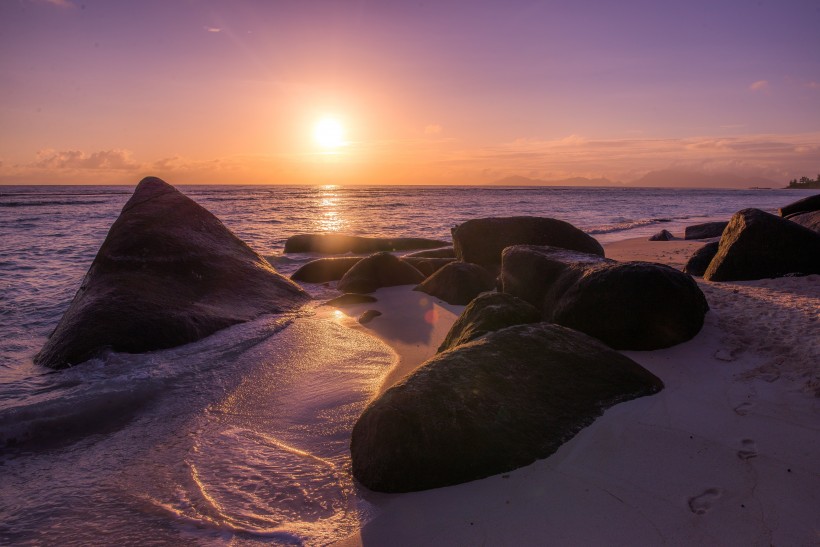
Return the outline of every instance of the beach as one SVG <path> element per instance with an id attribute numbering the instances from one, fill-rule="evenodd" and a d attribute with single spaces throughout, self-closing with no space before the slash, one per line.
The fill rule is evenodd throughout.
<path id="1" fill-rule="evenodd" d="M 820 353 L 820 275 L 752 281 L 713 283 L 698 280 L 711 308 L 701 332 L 688 342 L 662 350 L 622 352 L 662 379 L 666 387 L 660 393 L 614 406 L 549 457 L 514 471 L 459 485 L 405 494 L 359 493 L 371 516 L 354 535 L 336 545 L 814 545 L 820 538 L 820 527 L 816 518 L 820 503 L 818 415 L 818 357 Z M 432 355 L 461 310 L 404 286 L 377 290 L 378 302 L 345 307 L 346 325 L 378 337 L 396 353 L 395 364 L 385 376 L 379 394 Z M 604 245 L 608 258 L 643 260 L 681 267 L 702 241 L 651 241 L 635 238 Z M 354 319 L 370 308 L 383 313 L 363 326 Z"/>

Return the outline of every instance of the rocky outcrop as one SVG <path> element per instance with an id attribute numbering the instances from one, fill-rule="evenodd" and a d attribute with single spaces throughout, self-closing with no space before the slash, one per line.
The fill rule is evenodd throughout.
<path id="1" fill-rule="evenodd" d="M 368 293 L 382 287 L 411 284 L 415 285 L 424 281 L 424 275 L 411 265 L 402 261 L 397 257 L 387 252 L 380 252 L 363 259 L 354 265 L 342 278 L 338 284 L 338 289 L 345 292 L 356 293 Z"/>
<path id="2" fill-rule="evenodd" d="M 475 264 L 460 262 L 451 262 L 433 274 L 417 286 L 414 290 L 426 293 L 454 305 L 466 305 L 482 292 L 493 290 L 495 286 L 495 277 L 482 267 Z"/>
<path id="3" fill-rule="evenodd" d="M 453 240 L 456 257 L 460 260 L 474 263 L 491 268 L 500 264 L 502 251 L 507 247 L 520 244 L 549 245 L 604 256 L 603 247 L 592 237 L 567 222 L 549 218 L 523 216 L 519 217 L 484 218 L 470 220 L 459 225 L 452 229 Z"/>
<path id="4" fill-rule="evenodd" d="M 711 222 L 687 226 L 685 230 L 684 240 L 701 239 L 705 239 L 715 237 L 720 237 L 728 223 L 728 221 L 719 221 L 717 222 Z"/>
<path id="5" fill-rule="evenodd" d="M 361 257 L 340 257 L 336 258 L 322 258 L 311 261 L 303 265 L 291 275 L 291 280 L 313 283 L 322 283 L 341 279 L 348 270 L 362 259 Z"/>
<path id="6" fill-rule="evenodd" d="M 540 323 L 509 327 L 437 355 L 369 405 L 354 426 L 351 438 L 352 469 L 354 477 L 368 489 L 386 492 L 407 492 L 458 484 L 518 468 L 549 455 L 614 404 L 657 392 L 663 387 L 660 380 L 633 361 L 588 336 L 557 325 Z"/>
<path id="7" fill-rule="evenodd" d="M 43 348 L 35 358 L 35 363 L 53 368 L 64 368 L 84 361 L 107 349 L 131 353 L 167 348 L 195 341 L 228 326 L 253 319 L 265 313 L 276 313 L 291 310 L 310 299 L 296 284 L 278 274 L 267 262 L 233 234 L 212 214 L 159 178 L 150 177 L 142 180 L 109 231 L 72 302 Z"/>
<path id="8" fill-rule="evenodd" d="M 714 281 L 749 280 L 780 277 L 790 273 L 815 274 L 820 272 L 820 234 L 796 223 L 757 209 L 746 209 L 735 213 L 723 234 L 718 251 L 704 274 L 704 279 Z"/>
<path id="9" fill-rule="evenodd" d="M 670 241 L 675 239 L 672 233 L 665 229 L 664 229 L 649 237 L 649 241 Z"/>
<path id="10" fill-rule="evenodd" d="M 453 246 L 439 248 L 419 251 L 418 251 L 405 255 L 405 258 L 451 258 L 455 259 L 455 252 Z"/>
<path id="11" fill-rule="evenodd" d="M 423 238 L 393 238 L 367 237 L 338 234 L 302 234 L 292 236 L 286 240 L 284 253 L 304 253 L 311 252 L 325 254 L 334 254 L 355 253 L 362 254 L 386 251 L 396 251 L 440 248 L 448 245 L 448 242 Z"/>
<path id="12" fill-rule="evenodd" d="M 783 207 L 778 210 L 780 216 L 784 217 L 795 214 L 820 210 L 820 194 L 816 194 L 799 200 Z"/>
<path id="13" fill-rule="evenodd" d="M 531 245 L 517 245 L 505 249 L 503 253 L 501 275 L 502 291 L 520 298 L 541 310 L 548 292 L 562 293 L 590 267 L 600 264 L 614 264 L 615 261 L 596 255 L 554 247 Z"/>
<path id="14" fill-rule="evenodd" d="M 815 211 L 792 214 L 786 217 L 789 220 L 812 230 L 816 232 L 820 232 L 820 210 Z"/>
<path id="15" fill-rule="evenodd" d="M 435 273 L 448 264 L 455 262 L 455 258 L 437 258 L 411 257 L 405 256 L 400 259 L 414 267 L 427 277 Z"/>
<path id="16" fill-rule="evenodd" d="M 504 250 L 501 276 L 503 291 L 520 297 L 542 310 L 542 318 L 586 333 L 599 339 L 616 349 L 647 350 L 668 347 L 691 339 L 701 329 L 708 306 L 704 295 L 690 276 L 665 265 L 642 262 L 617 262 L 594 255 L 550 247 L 530 246 L 514 246 Z"/>
<path id="17" fill-rule="evenodd" d="M 516 297 L 509 294 L 494 292 L 486 292 L 478 296 L 470 302 L 451 327 L 437 351 L 441 352 L 471 341 L 484 335 L 510 326 L 541 322 L 541 311 L 528 303 Z"/>
<path id="18" fill-rule="evenodd" d="M 706 244 L 696 250 L 688 260 L 684 267 L 683 271 L 690 275 L 699 277 L 703 276 L 712 260 L 717 253 L 719 246 L 719 241 L 715 241 Z"/>

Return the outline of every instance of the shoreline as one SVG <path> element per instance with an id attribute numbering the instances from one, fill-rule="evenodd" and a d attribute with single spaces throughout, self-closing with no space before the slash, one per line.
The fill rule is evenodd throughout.
<path id="1" fill-rule="evenodd" d="M 358 532 L 334 545 L 543 544 L 546 537 L 559 544 L 690 544 L 733 545 L 765 543 L 799 545 L 814 542 L 820 533 L 814 517 L 820 509 L 820 477 L 817 473 L 820 447 L 816 441 L 820 371 L 815 363 L 820 355 L 820 275 L 713 284 L 696 278 L 711 306 L 702 331 L 690 341 L 663 350 L 622 352 L 661 378 L 667 387 L 658 394 L 616 405 L 547 458 L 510 472 L 455 486 L 405 494 L 379 494 L 359 488 L 370 518 Z M 393 350 L 396 358 L 375 397 L 431 356 L 464 306 L 450 306 L 405 286 L 377 290 L 378 302 L 346 307 L 347 325 L 372 334 Z M 608 258 L 661 262 L 680 268 L 703 240 L 649 242 L 646 238 L 632 238 L 604 244 Z M 355 318 L 369 308 L 383 312 L 367 325 L 360 325 Z"/>

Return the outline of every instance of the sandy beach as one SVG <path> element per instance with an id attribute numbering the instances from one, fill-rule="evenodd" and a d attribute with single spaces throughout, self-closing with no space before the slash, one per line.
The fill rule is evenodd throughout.
<path id="1" fill-rule="evenodd" d="M 820 543 L 820 426 L 817 421 L 820 384 L 820 275 L 715 284 L 698 280 L 711 308 L 702 331 L 688 342 L 663 350 L 623 352 L 662 379 L 666 386 L 659 394 L 616 405 L 549 457 L 511 472 L 451 487 L 398 495 L 372 493 L 360 487 L 364 514 L 371 515 L 358 532 L 338 545 L 814 545 Z M 395 351 L 395 365 L 384 377 L 379 394 L 432 355 L 463 307 L 452 306 L 404 286 L 377 290 L 378 302 L 345 307 L 343 323 L 378 337 Z M 606 256 L 620 260 L 645 260 L 681 267 L 702 241 L 651 242 L 641 238 L 607 244 Z M 370 308 L 383 314 L 362 326 L 355 318 Z"/>

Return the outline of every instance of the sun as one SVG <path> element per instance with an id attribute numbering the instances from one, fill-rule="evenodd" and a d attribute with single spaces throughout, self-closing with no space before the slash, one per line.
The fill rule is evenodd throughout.
<path id="1" fill-rule="evenodd" d="M 343 125 L 338 119 L 330 117 L 324 117 L 315 124 L 313 134 L 315 142 L 322 148 L 337 148 L 345 145 L 345 130 Z"/>

